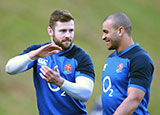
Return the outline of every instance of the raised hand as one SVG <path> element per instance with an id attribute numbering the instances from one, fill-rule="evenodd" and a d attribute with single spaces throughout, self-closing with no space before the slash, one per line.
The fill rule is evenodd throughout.
<path id="1" fill-rule="evenodd" d="M 56 45 L 54 45 L 51 43 L 52 44 L 48 44 L 39 48 L 36 50 L 32 51 L 28 53 L 29 57 L 34 60 L 35 59 L 39 58 L 40 57 L 46 57 L 53 54 L 56 54 L 57 52 L 62 50 L 62 48 Z"/>

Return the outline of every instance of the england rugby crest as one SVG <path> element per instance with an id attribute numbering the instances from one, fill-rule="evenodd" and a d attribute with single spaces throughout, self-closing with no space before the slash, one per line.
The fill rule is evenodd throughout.
<path id="1" fill-rule="evenodd" d="M 68 74 L 71 73 L 72 67 L 70 64 L 66 64 L 64 68 L 64 73 Z"/>
<path id="2" fill-rule="evenodd" d="M 117 73 L 121 72 L 123 68 L 123 64 L 121 64 L 123 63 L 119 64 L 116 71 Z"/>

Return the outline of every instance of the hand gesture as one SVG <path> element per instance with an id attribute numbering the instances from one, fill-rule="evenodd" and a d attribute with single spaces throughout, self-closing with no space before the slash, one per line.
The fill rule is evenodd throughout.
<path id="1" fill-rule="evenodd" d="M 35 59 L 36 59 L 40 57 L 46 57 L 50 55 L 58 53 L 58 51 L 61 51 L 62 49 L 62 48 L 56 45 L 54 45 L 51 43 L 52 44 L 48 44 L 39 48 L 36 50 L 32 51 L 28 53 L 29 57 L 34 60 Z"/>
<path id="2" fill-rule="evenodd" d="M 42 68 L 40 68 L 40 71 L 43 73 L 40 73 L 41 78 L 45 80 L 46 82 L 57 85 L 59 87 L 61 87 L 62 83 L 63 85 L 64 79 L 62 78 L 61 77 L 59 74 L 58 66 L 56 66 L 54 67 L 54 71 L 50 68 L 47 66 L 42 66 Z"/>

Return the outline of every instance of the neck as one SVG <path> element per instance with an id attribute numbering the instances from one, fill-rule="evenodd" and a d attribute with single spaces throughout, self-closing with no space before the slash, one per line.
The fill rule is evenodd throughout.
<path id="1" fill-rule="evenodd" d="M 117 53 L 119 53 L 130 46 L 134 44 L 134 40 L 133 42 L 132 37 L 129 37 L 125 39 L 123 38 L 122 37 L 121 43 L 120 43 L 118 48 L 116 49 Z"/>

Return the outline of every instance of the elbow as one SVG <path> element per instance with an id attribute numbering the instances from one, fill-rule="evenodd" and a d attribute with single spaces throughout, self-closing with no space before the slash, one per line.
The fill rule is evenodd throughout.
<path id="1" fill-rule="evenodd" d="M 81 95 L 81 99 L 79 99 L 85 102 L 87 102 L 92 94 L 92 93 L 91 89 L 86 89 L 85 93 L 84 93 Z"/>
<path id="2" fill-rule="evenodd" d="M 129 98 L 128 100 L 132 105 L 132 109 L 133 111 L 138 107 L 142 100 L 142 98 L 138 97 L 132 97 L 134 98 Z"/>
<path id="3" fill-rule="evenodd" d="M 87 102 L 88 101 L 90 97 L 86 97 L 82 99 L 82 101 Z"/>
<path id="4" fill-rule="evenodd" d="M 11 75 L 15 75 L 17 72 L 16 72 L 12 69 L 11 69 L 10 65 L 7 64 L 5 68 L 6 73 L 7 73 Z"/>
<path id="5" fill-rule="evenodd" d="M 142 98 L 137 97 L 135 100 L 135 102 L 139 107 L 139 105 L 142 101 Z"/>
<path id="6" fill-rule="evenodd" d="M 131 100 L 131 101 L 135 103 L 135 105 L 139 105 L 141 102 L 143 98 L 143 96 L 135 96 L 129 99 Z"/>
<path id="7" fill-rule="evenodd" d="M 88 101 L 90 97 L 83 97 L 79 100 L 86 102 Z"/>
<path id="8" fill-rule="evenodd" d="M 82 96 L 83 98 L 81 99 L 85 102 L 87 102 L 91 96 L 93 91 L 93 86 L 94 88 L 93 84 L 89 86 L 87 84 L 86 87 L 85 86 L 84 91 L 81 91 Z M 82 94 L 82 92 L 83 92 L 83 93 Z"/>

